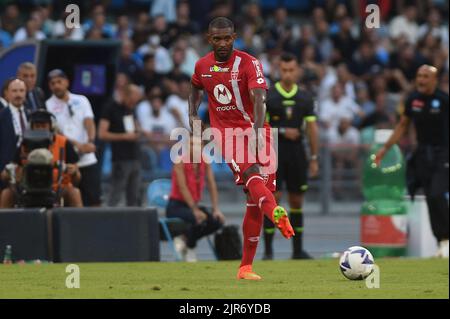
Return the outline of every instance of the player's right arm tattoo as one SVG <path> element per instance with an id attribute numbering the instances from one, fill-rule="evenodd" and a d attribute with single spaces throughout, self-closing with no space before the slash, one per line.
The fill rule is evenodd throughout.
<path id="1" fill-rule="evenodd" d="M 255 130 L 256 130 L 263 127 L 265 121 L 266 111 L 266 90 L 261 88 L 256 88 L 251 90 L 251 94 L 250 94 L 254 107 L 254 126 Z"/>
<path id="2" fill-rule="evenodd" d="M 192 123 L 194 119 L 198 117 L 198 109 L 200 105 L 200 103 L 202 99 L 203 94 L 203 90 L 197 88 L 191 84 L 191 90 L 189 94 L 188 102 L 189 106 L 189 123 L 191 126 L 191 128 L 193 128 Z"/>

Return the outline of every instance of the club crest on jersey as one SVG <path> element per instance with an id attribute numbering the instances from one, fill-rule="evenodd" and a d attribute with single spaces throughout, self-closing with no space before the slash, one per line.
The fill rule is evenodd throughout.
<path id="1" fill-rule="evenodd" d="M 220 67 L 216 65 L 215 65 L 211 67 L 210 68 L 210 72 L 217 72 L 222 73 L 229 72 L 229 68 L 228 67 L 224 68 Z"/>
<path id="2" fill-rule="evenodd" d="M 416 99 L 412 101 L 412 107 L 413 111 L 419 112 L 422 111 L 423 108 L 425 104 L 423 101 Z"/>
<path id="3" fill-rule="evenodd" d="M 239 71 L 232 71 L 231 74 L 231 78 L 233 81 L 237 81 L 238 79 Z"/>
<path id="4" fill-rule="evenodd" d="M 265 184 L 267 184 L 269 177 L 269 175 L 267 174 L 261 174 L 262 179 L 263 177 L 264 183 Z"/>
<path id="5" fill-rule="evenodd" d="M 214 96 L 219 103 L 224 104 L 228 104 L 230 103 L 232 99 L 232 95 L 228 88 L 224 85 L 223 84 L 219 84 L 215 86 L 213 91 L 214 95 Z"/>

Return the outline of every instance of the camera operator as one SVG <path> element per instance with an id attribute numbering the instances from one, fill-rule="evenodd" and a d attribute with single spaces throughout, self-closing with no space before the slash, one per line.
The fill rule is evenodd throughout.
<path id="1" fill-rule="evenodd" d="M 30 119 L 30 126 L 32 130 L 39 131 L 47 131 L 51 133 L 51 142 L 48 149 L 53 156 L 53 191 L 57 193 L 60 189 L 60 194 L 64 201 L 64 206 L 78 207 L 82 207 L 81 193 L 78 188 L 73 185 L 79 183 L 81 176 L 77 164 L 79 158 L 71 142 L 64 136 L 54 132 L 54 127 L 52 117 L 54 116 L 43 108 L 32 113 Z M 13 163 L 17 165 L 15 178 L 20 188 L 23 175 L 23 170 L 29 154 L 32 150 L 27 147 L 27 141 L 24 140 L 15 155 Z M 12 208 L 18 199 L 16 190 L 11 182 L 11 187 L 4 189 L 1 194 L 0 203 L 0 208 Z M 63 160 L 65 167 L 60 180 L 59 177 L 57 165 L 60 161 L 61 151 L 62 147 Z M 12 177 L 7 168 L 0 174 L 3 181 L 10 181 Z"/>

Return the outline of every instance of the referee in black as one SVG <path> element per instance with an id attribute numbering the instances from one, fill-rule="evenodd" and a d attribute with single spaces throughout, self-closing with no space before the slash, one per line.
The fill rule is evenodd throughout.
<path id="1" fill-rule="evenodd" d="M 267 120 L 271 126 L 278 129 L 278 154 L 277 189 L 275 196 L 278 203 L 281 198 L 284 181 L 288 192 L 288 200 L 290 208 L 289 217 L 296 234 L 292 239 L 293 243 L 292 259 L 307 259 L 311 258 L 303 249 L 302 241 L 303 233 L 303 213 L 302 208 L 304 193 L 308 188 L 307 183 L 308 167 L 309 165 L 309 174 L 312 178 L 318 174 L 318 129 L 312 96 L 300 88 L 296 83 L 299 77 L 299 65 L 296 56 L 286 53 L 281 56 L 280 67 L 280 81 L 270 88 L 266 101 L 267 111 Z M 272 241 L 275 229 L 273 223 L 265 217 L 264 224 L 265 260 L 273 259 Z M 310 148 L 310 157 L 308 162 L 304 145 L 305 126 Z"/>
<path id="2" fill-rule="evenodd" d="M 435 67 L 428 65 L 422 65 L 418 70 L 416 76 L 416 90 L 409 95 L 405 104 L 405 110 L 391 137 L 376 155 L 375 161 L 378 165 L 386 153 L 407 131 L 411 122 L 415 125 L 417 140 L 417 148 L 408 162 L 407 177 L 407 183 L 410 194 L 413 196 L 418 187 L 423 187 L 429 212 L 431 227 L 439 245 L 439 249 L 436 256 L 448 258 L 449 250 L 449 207 L 446 195 L 449 190 L 449 110 L 449 96 L 438 88 L 438 71 Z"/>

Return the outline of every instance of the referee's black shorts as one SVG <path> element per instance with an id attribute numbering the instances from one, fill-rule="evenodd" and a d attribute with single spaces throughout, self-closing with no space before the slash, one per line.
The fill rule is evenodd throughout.
<path id="1" fill-rule="evenodd" d="M 79 168 L 81 174 L 81 178 L 80 183 L 78 186 L 80 190 L 83 202 L 83 206 L 89 207 L 90 206 L 101 206 L 101 190 L 100 171 L 100 167 L 98 163 L 95 164 Z"/>
<path id="2" fill-rule="evenodd" d="M 285 185 L 288 192 L 291 193 L 302 193 L 306 191 L 308 187 L 307 181 L 308 177 L 308 170 L 309 164 L 303 144 L 299 143 L 286 143 L 280 142 L 278 146 L 278 169 L 276 174 L 277 176 L 277 191 L 282 191 Z"/>

